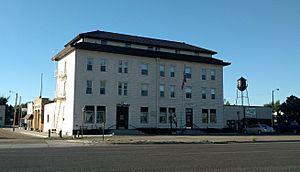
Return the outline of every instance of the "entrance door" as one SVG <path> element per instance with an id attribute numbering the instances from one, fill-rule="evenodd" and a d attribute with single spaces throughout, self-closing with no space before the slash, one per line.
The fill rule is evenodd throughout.
<path id="1" fill-rule="evenodd" d="M 186 127 L 188 128 L 192 128 L 193 126 L 193 109 L 191 108 L 186 108 Z"/>
<path id="2" fill-rule="evenodd" d="M 128 109 L 130 108 L 122 106 L 117 106 L 117 115 L 116 113 L 117 118 L 116 118 L 117 120 L 116 125 L 117 123 L 116 128 L 119 129 L 128 129 L 128 114 L 129 110 Z"/>

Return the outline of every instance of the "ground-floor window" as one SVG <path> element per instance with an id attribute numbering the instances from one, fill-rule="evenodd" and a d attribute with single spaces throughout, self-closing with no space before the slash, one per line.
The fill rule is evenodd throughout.
<path id="1" fill-rule="evenodd" d="M 210 123 L 216 123 L 217 121 L 216 113 L 216 109 L 210 109 Z"/>
<path id="2" fill-rule="evenodd" d="M 208 109 L 202 109 L 202 123 L 208 123 Z"/>
<path id="3" fill-rule="evenodd" d="M 97 106 L 96 121 L 96 123 L 104 123 L 105 122 L 106 112 L 106 107 L 104 106 Z"/>
<path id="4" fill-rule="evenodd" d="M 95 115 L 95 111 L 94 106 L 86 105 L 85 107 L 84 120 L 85 118 L 84 122 L 87 123 L 94 123 Z"/>
<path id="5" fill-rule="evenodd" d="M 148 123 L 148 114 L 149 112 L 148 107 L 141 107 L 140 110 L 140 122 L 143 123 Z"/>
<path id="6" fill-rule="evenodd" d="M 165 108 L 161 107 L 160 110 L 159 122 L 162 123 L 167 123 L 167 108 Z"/>

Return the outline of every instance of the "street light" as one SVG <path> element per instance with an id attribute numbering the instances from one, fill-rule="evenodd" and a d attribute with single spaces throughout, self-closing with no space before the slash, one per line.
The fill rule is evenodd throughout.
<path id="1" fill-rule="evenodd" d="M 274 124 L 274 120 L 273 118 L 274 114 L 273 116 L 274 110 L 274 95 L 275 91 L 279 91 L 279 88 L 272 90 L 272 127 Z M 277 114 L 276 113 L 276 115 L 277 115 Z"/>
<path id="2" fill-rule="evenodd" d="M 16 115 L 16 109 L 18 97 L 18 93 L 14 92 L 10 90 L 9 93 L 15 93 L 16 94 L 15 103 L 14 110 L 13 123 L 12 127 L 13 125 L 13 131 L 15 131 L 15 127 Z"/>
<path id="3" fill-rule="evenodd" d="M 275 91 L 279 91 L 279 88 L 276 88 L 278 89 L 272 90 L 272 107 L 274 110 L 274 93 Z"/>

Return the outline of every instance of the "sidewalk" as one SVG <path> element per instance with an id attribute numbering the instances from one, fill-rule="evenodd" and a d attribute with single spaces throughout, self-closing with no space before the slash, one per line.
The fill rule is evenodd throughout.
<path id="1" fill-rule="evenodd" d="M 71 143 L 75 144 L 76 143 L 85 145 L 122 144 L 181 144 L 179 143 L 188 144 L 210 144 L 225 143 L 223 144 L 230 143 L 242 143 L 265 142 L 300 142 L 300 135 L 224 135 L 220 134 L 220 135 L 215 134 L 211 135 L 184 136 L 174 135 L 143 135 L 139 136 L 133 135 L 135 136 L 117 135 L 105 135 L 104 141 L 102 138 L 102 135 L 94 135 L 92 136 L 88 135 L 84 135 L 83 138 L 73 138 L 70 136 L 59 138 L 58 134 L 54 133 L 51 133 L 51 138 L 47 139 L 48 137 L 48 133 L 39 132 L 31 131 L 20 129 L 16 129 L 15 133 L 16 132 L 26 135 L 34 136 L 40 138 L 44 138 L 49 141 L 54 140 L 59 141 L 63 143 Z"/>

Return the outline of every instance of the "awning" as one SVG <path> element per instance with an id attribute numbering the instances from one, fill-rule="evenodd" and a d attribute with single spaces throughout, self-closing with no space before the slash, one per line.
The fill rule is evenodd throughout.
<path id="1" fill-rule="evenodd" d="M 22 119 L 32 120 L 33 118 L 33 114 L 28 114 Z"/>

